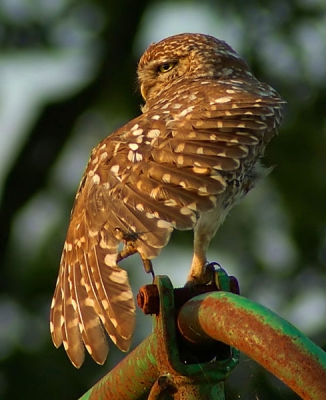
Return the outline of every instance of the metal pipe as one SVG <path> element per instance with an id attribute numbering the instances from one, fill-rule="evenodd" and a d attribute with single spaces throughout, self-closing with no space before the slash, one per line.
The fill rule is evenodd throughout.
<path id="1" fill-rule="evenodd" d="M 154 332 L 112 370 L 79 399 L 82 400 L 139 400 L 144 398 L 153 400 L 169 396 L 175 399 L 190 400 L 208 399 L 213 400 L 224 400 L 224 381 L 238 362 L 238 351 L 223 345 L 224 351 L 221 355 L 221 343 L 218 347 L 210 338 L 209 345 L 209 355 L 207 349 L 192 345 L 188 348 L 188 342 L 182 346 L 176 330 L 176 311 L 174 301 L 174 290 L 171 282 L 168 277 L 158 275 L 155 279 L 156 285 L 150 285 L 141 291 L 141 302 L 144 307 L 157 310 L 157 315 L 153 315 Z M 195 358 L 195 362 L 189 359 L 188 351 Z M 189 295 L 188 290 L 185 289 L 185 299 Z M 178 297 L 182 298 L 178 290 Z"/>
<path id="2" fill-rule="evenodd" d="M 188 301 L 181 309 L 178 316 L 178 326 L 182 335 L 190 341 L 197 344 L 213 339 L 218 340 L 235 347 L 249 356 L 263 366 L 296 392 L 302 398 L 306 400 L 324 400 L 326 396 L 326 353 L 305 336 L 295 327 L 265 307 L 238 295 L 225 292 L 213 292 L 206 294 L 200 295 Z"/>
<path id="3" fill-rule="evenodd" d="M 159 373 L 156 360 L 154 356 L 156 353 L 157 341 L 152 333 L 135 349 L 127 356 L 114 368 L 81 397 L 80 400 L 135 400 L 139 399 L 144 395 L 146 399 L 150 389 L 156 380 Z"/>

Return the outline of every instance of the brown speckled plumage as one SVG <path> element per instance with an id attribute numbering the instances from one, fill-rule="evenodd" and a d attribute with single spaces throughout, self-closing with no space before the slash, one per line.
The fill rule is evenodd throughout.
<path id="1" fill-rule="evenodd" d="M 59 274 L 51 309 L 51 332 L 54 344 L 58 347 L 63 344 L 73 364 L 79 368 L 84 359 L 84 344 L 96 363 L 103 363 L 107 357 L 108 347 L 102 325 L 116 345 L 123 350 L 128 350 L 135 323 L 135 305 L 126 272 L 117 265 L 120 260 L 138 251 L 148 271 L 151 267 L 149 260 L 157 256 L 168 242 L 173 229 L 194 230 L 194 256 L 187 282 L 205 283 L 206 251 L 210 241 L 234 203 L 251 189 L 263 171 L 259 162 L 270 139 L 276 134 L 281 121 L 283 101 L 271 87 L 258 81 L 250 71 L 246 63 L 225 43 L 210 36 L 198 34 L 180 34 L 151 45 L 140 59 L 138 73 L 140 89 L 146 103 L 142 109 L 142 114 L 106 138 L 94 149 L 77 194 L 63 251 Z M 125 248 L 119 255 L 118 248 L 120 242 L 125 243 Z"/>

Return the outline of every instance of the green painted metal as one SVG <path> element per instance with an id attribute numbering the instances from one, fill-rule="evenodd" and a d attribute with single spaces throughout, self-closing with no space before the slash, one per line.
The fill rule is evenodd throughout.
<path id="1" fill-rule="evenodd" d="M 265 307 L 233 293 L 217 291 L 197 296 L 186 302 L 180 310 L 176 310 L 173 287 L 169 279 L 161 276 L 154 279 L 159 291 L 152 291 L 152 298 L 148 299 L 150 304 L 159 303 L 159 312 L 154 318 L 154 332 L 119 364 L 82 397 L 81 400 L 141 400 L 148 399 L 201 400 L 224 400 L 224 381 L 238 362 L 238 349 L 247 354 L 283 381 L 305 400 L 324 400 L 326 396 L 326 354 L 292 325 Z M 216 273 L 216 282 L 219 289 L 229 290 L 231 281 L 224 270 L 218 269 Z M 220 353 L 222 342 L 232 347 L 224 346 L 224 350 Z"/>
<path id="2" fill-rule="evenodd" d="M 217 286 L 221 291 L 230 292 L 230 278 L 226 271 L 217 263 L 213 263 L 209 265 L 215 265 L 219 268 L 215 270 L 215 281 Z"/>
<path id="3" fill-rule="evenodd" d="M 143 398 L 147 398 L 150 389 L 155 382 L 159 373 L 155 357 L 157 342 L 153 332 L 131 353 L 127 356 L 114 368 L 79 399 L 82 400 L 134 400 Z"/>
<path id="4" fill-rule="evenodd" d="M 211 293 L 197 296 L 189 301 L 181 308 L 178 318 L 178 325 L 182 335 L 192 342 L 204 342 L 213 338 L 224 342 L 239 349 L 255 360 L 275 375 L 304 399 L 319 400 L 326 400 L 326 353 L 316 345 L 291 324 L 270 310 L 263 306 L 240 296 L 224 292 L 213 292 Z"/>
<path id="5" fill-rule="evenodd" d="M 170 279 L 164 276 L 159 276 L 155 278 L 155 283 L 158 287 L 160 303 L 160 310 L 159 315 L 153 317 L 154 330 L 157 341 L 157 352 L 156 357 L 160 375 L 155 386 L 152 388 L 149 399 L 153 399 L 165 394 L 173 394 L 173 399 L 178 400 L 224 400 L 224 381 L 232 370 L 238 363 L 239 352 L 231 347 L 228 357 L 219 360 L 215 358 L 214 346 L 212 346 L 211 354 L 208 354 L 208 362 L 186 362 L 178 344 L 178 340 L 176 326 L 176 314 L 174 300 L 173 288 Z M 164 385 L 160 384 L 163 378 Z"/>
<path id="6" fill-rule="evenodd" d="M 146 339 L 129 355 L 86 393 L 79 400 L 126 400 L 168 398 L 172 398 L 176 400 L 224 400 L 224 381 L 232 370 L 238 363 L 238 351 L 231 348 L 227 357 L 214 360 L 216 345 L 212 345 L 209 357 L 209 362 L 185 362 L 184 356 L 179 349 L 182 345 L 176 329 L 176 313 L 174 301 L 174 291 L 169 278 L 157 276 L 155 280 L 158 290 L 160 306 L 158 315 L 153 316 L 154 332 Z M 201 352 L 201 347 L 195 351 Z M 226 284 L 225 278 L 223 274 L 224 284 Z"/>

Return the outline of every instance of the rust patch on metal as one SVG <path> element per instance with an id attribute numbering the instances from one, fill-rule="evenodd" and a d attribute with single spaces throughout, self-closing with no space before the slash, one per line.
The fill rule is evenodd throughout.
<path id="1" fill-rule="evenodd" d="M 140 289 L 137 295 L 137 303 L 140 308 L 141 308 L 145 315 L 153 314 L 158 315 L 159 311 L 159 294 L 158 289 L 156 284 L 149 284 L 151 285 L 146 285 L 140 288 Z"/>
<path id="2" fill-rule="evenodd" d="M 183 335 L 195 342 L 214 338 L 238 349 L 245 353 L 275 375 L 304 399 L 324 400 L 326 392 L 326 371 L 313 352 L 314 344 L 290 324 L 263 306 L 257 305 L 249 309 L 250 304 L 256 304 L 244 298 L 239 298 L 239 303 L 233 298 L 208 296 L 201 299 L 194 299 L 185 306 L 187 310 L 182 314 L 182 318 L 178 318 L 178 326 Z"/>

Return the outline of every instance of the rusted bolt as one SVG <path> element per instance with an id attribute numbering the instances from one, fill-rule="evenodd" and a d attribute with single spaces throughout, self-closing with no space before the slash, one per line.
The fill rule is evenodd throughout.
<path id="1" fill-rule="evenodd" d="M 153 284 L 149 284 L 142 287 L 140 289 L 137 295 L 137 303 L 140 308 L 141 308 L 145 315 L 152 314 L 158 315 L 159 311 L 159 295 L 157 285 Z"/>
<path id="2" fill-rule="evenodd" d="M 156 284 L 150 284 L 144 286 L 139 289 L 137 296 L 137 303 L 140 309 L 141 308 L 145 315 L 153 314 L 158 315 L 159 311 L 159 293 Z M 177 309 L 179 308 L 186 302 L 197 295 L 218 290 L 215 284 L 209 284 L 211 285 L 188 286 L 181 288 L 174 289 L 174 297 Z M 240 294 L 239 284 L 236 278 L 230 275 L 230 291 L 236 294 Z"/>

